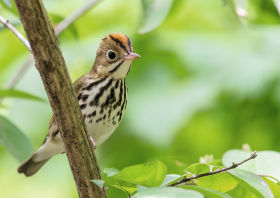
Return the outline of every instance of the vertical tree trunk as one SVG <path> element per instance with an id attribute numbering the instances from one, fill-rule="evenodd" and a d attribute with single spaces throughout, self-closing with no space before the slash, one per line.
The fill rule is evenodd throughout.
<path id="1" fill-rule="evenodd" d="M 85 125 L 67 69 L 61 52 L 58 46 L 58 43 L 44 7 L 41 0 L 15 0 L 23 26 L 31 46 L 34 57 L 36 62 L 36 66 L 39 71 L 49 98 L 54 114 L 55 118 L 60 130 L 64 144 L 69 163 L 75 180 L 79 195 L 82 198 L 101 198 L 106 197 L 106 192 L 90 181 L 92 179 L 101 179 L 100 172 L 92 146 L 90 146 Z"/>

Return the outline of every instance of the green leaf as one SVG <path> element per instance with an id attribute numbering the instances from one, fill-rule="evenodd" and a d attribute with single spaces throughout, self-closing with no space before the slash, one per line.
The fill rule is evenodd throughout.
<path id="1" fill-rule="evenodd" d="M 233 162 L 237 163 L 242 161 L 250 157 L 251 153 L 246 151 L 235 149 L 234 150 L 230 150 L 228 151 L 223 155 L 222 162 L 226 167 L 229 166 L 231 166 Z M 259 156 L 256 157 L 256 158 L 246 162 L 247 163 L 241 164 L 243 165 L 238 166 L 238 168 L 244 170 L 254 173 L 256 173 L 256 161 Z"/>
<path id="2" fill-rule="evenodd" d="M 239 169 L 235 169 L 227 171 L 236 178 L 239 182 L 239 184 L 243 185 L 244 187 L 248 189 L 259 197 L 262 198 L 274 198 L 273 194 L 270 189 L 268 185 L 263 178 L 259 176 L 249 172 Z"/>
<path id="3" fill-rule="evenodd" d="M 208 176 L 199 178 L 195 180 L 195 183 L 199 186 L 215 190 L 217 191 L 226 192 L 236 187 L 238 183 L 235 178 L 232 177 L 229 173 L 225 172 Z M 221 168 L 223 167 L 217 167 L 206 164 L 200 163 L 196 163 L 198 164 L 193 164 L 188 167 L 187 170 L 189 172 L 193 175 L 196 175 L 205 173 L 216 170 Z"/>
<path id="4" fill-rule="evenodd" d="M 276 183 L 269 179 L 265 177 L 264 178 L 264 179 L 269 186 L 271 190 L 272 191 L 275 198 L 280 198 L 280 184 Z"/>
<path id="5" fill-rule="evenodd" d="M 18 128 L 11 122 L 6 118 L 0 115 L 0 144 L 2 144 L 4 148 L 14 156 L 19 162 L 26 160 L 26 159 L 32 152 L 32 145 L 30 141 L 19 128 Z"/>
<path id="6" fill-rule="evenodd" d="M 46 101 L 42 98 L 31 94 L 23 91 L 12 89 L 0 89 L 0 97 L 10 97 L 26 99 L 30 100 L 34 100 L 42 102 L 44 102 Z"/>
<path id="7" fill-rule="evenodd" d="M 212 189 L 206 188 L 199 186 L 183 185 L 179 187 L 181 187 L 182 188 L 192 190 L 199 192 L 204 195 L 206 195 L 203 197 L 208 198 L 231 198 L 231 196 L 225 193 L 217 191 Z"/>
<path id="8" fill-rule="evenodd" d="M 132 186 L 128 186 L 114 185 L 110 185 L 108 186 L 112 186 L 121 190 L 126 193 L 131 195 L 137 191 L 138 187 Z"/>
<path id="9" fill-rule="evenodd" d="M 167 168 L 166 165 L 159 161 L 155 161 L 157 162 L 150 162 L 145 164 L 141 164 L 128 167 L 125 168 L 111 177 L 112 179 L 122 181 L 128 183 L 137 185 L 150 186 L 159 186 L 163 181 L 167 172 Z"/>
<path id="10" fill-rule="evenodd" d="M 238 167 L 240 169 L 244 170 L 260 175 L 266 175 L 274 177 L 279 180 L 280 180 L 280 168 L 279 170 L 280 162 L 280 154 L 279 152 L 271 151 L 261 151 L 257 153 L 258 156 L 254 159 L 247 162 Z M 224 154 L 222 161 L 225 166 L 229 166 L 234 162 L 238 162 L 242 161 L 250 156 L 251 153 L 241 150 L 230 150 Z"/>
<path id="11" fill-rule="evenodd" d="M 208 164 L 202 163 L 194 163 L 196 164 L 192 164 L 185 170 L 188 172 L 192 173 L 192 175 L 197 175 L 209 172 L 210 170 L 210 166 Z"/>
<path id="12" fill-rule="evenodd" d="M 142 24 L 140 28 L 139 33 L 146 33 L 151 31 L 158 27 L 164 20 L 168 14 L 170 10 L 173 0 L 142 0 L 143 10 L 143 15 Z"/>
<path id="13" fill-rule="evenodd" d="M 108 197 L 112 197 L 123 198 L 129 198 L 128 194 L 123 190 L 117 187 L 113 186 L 109 186 L 107 190 L 106 191 L 108 195 Z"/>
<path id="14" fill-rule="evenodd" d="M 232 190 L 226 193 L 228 194 L 234 198 L 236 197 L 237 198 L 241 197 L 244 198 L 260 198 L 258 197 L 248 189 L 245 186 L 238 184 L 237 187 Z"/>
<path id="15" fill-rule="evenodd" d="M 12 0 L 0 0 L 0 4 L 7 10 L 16 16 L 18 16 L 18 14 L 16 6 L 14 1 Z"/>
<path id="16" fill-rule="evenodd" d="M 174 183 L 179 180 L 183 178 L 184 176 L 179 175 L 175 174 L 170 174 L 166 175 L 166 176 L 164 180 L 161 185 L 162 186 L 166 186 L 166 185 Z"/>
<path id="17" fill-rule="evenodd" d="M 134 196 L 134 198 L 184 198 L 188 197 L 193 198 L 203 198 L 203 196 L 201 193 L 191 190 L 186 190 L 174 187 L 156 187 L 152 188 L 147 188 L 139 190 Z"/>

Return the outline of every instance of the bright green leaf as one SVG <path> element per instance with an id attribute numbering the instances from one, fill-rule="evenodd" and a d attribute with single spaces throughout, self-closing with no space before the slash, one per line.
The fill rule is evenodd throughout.
<path id="1" fill-rule="evenodd" d="M 21 162 L 25 160 L 32 152 L 32 145 L 30 141 L 24 134 L 22 131 L 6 118 L 0 115 L 0 144 L 8 151 L 19 161 Z"/>
<path id="2" fill-rule="evenodd" d="M 26 99 L 30 100 L 34 100 L 42 102 L 46 102 L 45 101 L 44 99 L 39 97 L 23 91 L 13 89 L 9 89 L 5 90 L 6 89 L 0 89 L 0 97 L 10 97 Z"/>
<path id="3" fill-rule="evenodd" d="M 280 184 L 278 184 L 269 179 L 264 177 L 264 179 L 269 186 L 272 192 L 273 192 L 274 198 L 280 198 Z"/>
<path id="4" fill-rule="evenodd" d="M 197 191 L 203 194 L 204 196 L 205 194 L 205 198 L 231 198 L 231 196 L 225 193 L 217 191 L 212 189 L 206 188 L 199 186 L 183 185 L 179 187 L 181 187 L 181 188 Z"/>
<path id="5" fill-rule="evenodd" d="M 270 189 L 268 185 L 263 178 L 259 176 L 249 172 L 239 169 L 234 169 L 227 171 L 231 174 L 240 182 L 238 183 L 244 186 L 244 187 L 248 189 L 259 197 L 262 198 L 274 198 L 273 194 Z"/>
<path id="6" fill-rule="evenodd" d="M 112 186 L 121 190 L 126 193 L 131 195 L 136 192 L 138 188 L 134 186 L 128 186 L 114 185 L 109 185 Z"/>
<path id="7" fill-rule="evenodd" d="M 234 198 L 260 198 L 258 197 L 252 192 L 247 188 L 246 188 L 245 184 L 244 186 L 239 184 L 234 188 L 234 189 L 226 193 L 228 194 Z"/>
<path id="8" fill-rule="evenodd" d="M 141 164 L 128 167 L 125 168 L 110 178 L 117 180 L 137 185 L 150 186 L 159 186 L 163 181 L 167 172 L 167 167 L 161 162 L 159 161 L 155 161 L 157 162 L 150 162 L 145 164 Z"/>
<path id="9" fill-rule="evenodd" d="M 186 190 L 174 187 L 156 187 L 152 188 L 148 188 L 139 190 L 135 195 L 134 198 L 184 198 L 188 197 L 193 198 L 203 198 L 203 195 L 198 192 L 191 190 Z"/>
<path id="10" fill-rule="evenodd" d="M 143 10 L 143 17 L 142 24 L 140 28 L 139 33 L 146 33 L 151 31 L 159 26 L 164 20 L 168 14 L 170 10 L 173 0 L 142 0 Z"/>
<path id="11" fill-rule="evenodd" d="M 225 172 L 208 176 L 199 178 L 195 180 L 195 183 L 199 186 L 215 190 L 217 191 L 226 192 L 235 188 L 238 183 L 235 178 L 232 177 L 229 173 Z M 187 170 L 189 172 L 193 175 L 196 175 L 205 173 L 216 170 L 221 168 L 223 167 L 217 167 L 206 164 L 200 163 L 196 163 L 198 164 L 193 164 L 188 167 Z"/>
<path id="12" fill-rule="evenodd" d="M 210 171 L 210 166 L 208 164 L 200 163 L 196 163 L 191 165 L 185 170 L 188 172 L 193 173 L 191 174 L 196 175 L 206 173 Z"/>

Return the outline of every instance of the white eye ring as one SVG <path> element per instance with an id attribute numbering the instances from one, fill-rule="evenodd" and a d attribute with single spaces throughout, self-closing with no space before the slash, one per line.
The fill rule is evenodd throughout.
<path id="1" fill-rule="evenodd" d="M 112 50 L 108 50 L 107 53 L 107 58 L 110 60 L 115 60 L 117 57 L 117 53 L 116 52 Z"/>

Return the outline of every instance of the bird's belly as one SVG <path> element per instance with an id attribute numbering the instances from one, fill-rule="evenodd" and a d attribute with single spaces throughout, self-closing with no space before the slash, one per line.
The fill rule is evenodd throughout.
<path id="1" fill-rule="evenodd" d="M 87 123 L 87 128 L 89 136 L 92 136 L 97 146 L 101 144 L 110 137 L 115 130 L 119 124 L 118 123 L 114 125 L 109 123 L 108 121 L 103 121 L 105 122 L 91 123 Z"/>
<path id="2" fill-rule="evenodd" d="M 115 108 L 117 109 L 109 108 L 105 109 L 104 112 L 100 113 L 100 108 L 99 107 L 95 108 L 88 109 L 88 112 L 92 112 L 95 111 L 97 112 L 95 116 L 87 117 L 85 119 L 86 127 L 87 125 L 88 134 L 93 137 L 94 140 L 96 145 L 99 145 L 103 143 L 108 137 L 112 135 L 112 134 L 118 126 L 122 118 L 124 112 L 122 111 L 120 107 Z"/>

